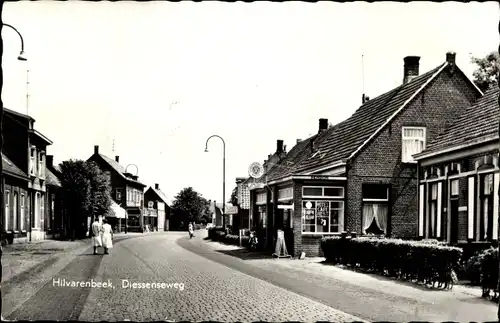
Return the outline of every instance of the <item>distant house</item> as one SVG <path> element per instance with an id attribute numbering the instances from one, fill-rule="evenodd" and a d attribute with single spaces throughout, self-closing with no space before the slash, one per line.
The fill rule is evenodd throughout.
<path id="1" fill-rule="evenodd" d="M 95 162 L 102 171 L 109 177 L 111 186 L 111 195 L 115 202 L 127 211 L 127 217 L 125 221 L 125 231 L 143 232 L 144 228 L 144 189 L 146 185 L 138 181 L 138 176 L 126 172 L 126 168 L 119 163 L 119 155 L 112 159 L 99 153 L 99 146 L 94 146 L 94 154 L 87 160 Z M 110 224 L 115 228 L 115 232 L 123 230 L 121 219 L 109 218 Z"/>
<path id="2" fill-rule="evenodd" d="M 500 182 L 499 163 L 499 112 L 498 103 L 499 89 L 495 86 L 466 110 L 443 132 L 427 145 L 424 151 L 414 156 L 419 165 L 418 236 L 424 238 L 435 238 L 453 244 L 473 243 L 477 244 L 496 245 L 498 240 L 499 199 L 498 194 Z"/>
<path id="3" fill-rule="evenodd" d="M 392 237 L 417 238 L 417 201 L 418 167 L 412 156 L 424 150 L 429 142 L 452 123 L 454 119 L 480 97 L 482 93 L 455 64 L 455 53 L 447 53 L 445 62 L 423 74 L 419 74 L 419 57 L 411 56 L 404 58 L 403 84 L 369 101 L 363 94 L 362 105 L 346 120 L 328 128 L 328 119 L 320 119 L 318 133 L 296 145 L 278 164 L 269 170 L 263 178 L 264 182 L 252 189 L 250 211 L 253 217 L 266 217 L 269 238 L 274 241 L 277 229 L 284 229 L 289 252 L 297 256 L 302 252 L 311 255 L 321 255 L 320 244 L 322 237 L 347 231 L 362 234 L 384 234 Z"/>
<path id="4" fill-rule="evenodd" d="M 46 238 L 46 233 L 49 229 L 45 220 L 46 202 L 46 176 L 45 157 L 47 147 L 52 144 L 50 140 L 34 128 L 35 118 L 4 108 L 3 127 L 3 133 L 4 141 L 2 161 L 4 168 L 5 188 L 5 211 L 3 231 L 9 242 L 42 240 Z"/>
<path id="5" fill-rule="evenodd" d="M 169 231 L 170 208 L 168 204 L 168 200 L 164 193 L 160 189 L 159 184 L 155 184 L 155 187 L 149 187 L 144 195 L 145 206 L 147 209 L 146 211 L 148 215 L 145 221 L 145 225 L 151 225 L 155 231 Z"/>

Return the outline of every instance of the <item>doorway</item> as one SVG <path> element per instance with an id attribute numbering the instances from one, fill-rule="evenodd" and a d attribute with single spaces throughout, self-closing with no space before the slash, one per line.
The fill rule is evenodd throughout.
<path id="1" fill-rule="evenodd" d="M 451 231 L 449 239 L 450 239 L 450 243 L 457 243 L 458 241 L 458 221 L 459 205 L 458 198 L 452 198 L 450 201 L 450 231 Z"/>

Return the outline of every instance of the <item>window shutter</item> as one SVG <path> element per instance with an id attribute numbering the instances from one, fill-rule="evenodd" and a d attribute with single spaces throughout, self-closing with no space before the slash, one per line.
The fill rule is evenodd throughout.
<path id="1" fill-rule="evenodd" d="M 424 236 L 424 215 L 425 209 L 424 211 L 425 199 L 425 189 L 425 185 L 421 184 L 419 188 L 419 236 L 420 237 Z"/>
<path id="2" fill-rule="evenodd" d="M 499 191 L 500 175 L 499 173 L 495 173 L 494 175 L 494 179 L 493 200 L 493 224 L 492 222 L 493 233 L 492 231 L 493 240 L 497 240 L 498 239 L 498 235 L 499 207 L 499 194 L 498 196 Z"/>
<path id="3" fill-rule="evenodd" d="M 468 180 L 468 239 L 473 239 L 474 237 L 474 222 L 475 208 L 474 204 L 475 200 L 474 188 L 475 184 L 475 178 L 473 177 L 469 177 Z"/>
<path id="4" fill-rule="evenodd" d="M 441 229 L 442 201 L 442 182 L 439 182 L 437 185 L 437 221 L 436 225 L 437 237 L 440 238 L 441 236 Z"/>

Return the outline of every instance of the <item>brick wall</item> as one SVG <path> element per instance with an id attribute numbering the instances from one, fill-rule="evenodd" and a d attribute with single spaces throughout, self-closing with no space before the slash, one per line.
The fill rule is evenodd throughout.
<path id="1" fill-rule="evenodd" d="M 293 201 L 294 205 L 293 220 L 292 218 L 293 224 L 293 256 L 296 257 L 300 256 L 300 253 L 304 251 L 302 241 L 303 238 L 302 233 L 302 190 L 303 184 L 299 182 L 294 182 L 293 187 Z"/>
<path id="2" fill-rule="evenodd" d="M 323 236 L 311 235 L 302 235 L 302 252 L 305 252 L 307 257 L 323 257 L 323 253 L 321 249 L 321 243 Z"/>
<path id="3" fill-rule="evenodd" d="M 348 199 L 346 216 L 347 230 L 361 232 L 362 206 L 362 200 L 361 187 L 362 183 L 377 182 L 391 185 L 391 197 L 393 205 L 389 222 L 393 236 L 410 237 L 416 236 L 417 232 L 418 207 L 417 202 L 417 195 L 416 166 L 401 163 L 402 143 L 402 126 L 426 126 L 426 142 L 432 141 L 441 132 L 452 123 L 455 118 L 475 101 L 477 95 L 474 89 L 458 72 L 451 74 L 446 70 L 422 92 L 365 148 L 351 162 L 348 171 Z"/>

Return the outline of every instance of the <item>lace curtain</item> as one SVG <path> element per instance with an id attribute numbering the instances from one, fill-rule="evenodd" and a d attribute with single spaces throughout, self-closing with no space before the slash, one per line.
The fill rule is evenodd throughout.
<path id="1" fill-rule="evenodd" d="M 363 232 L 365 235 L 367 230 L 374 220 L 379 229 L 385 233 L 387 233 L 388 204 L 364 203 L 363 210 Z"/>

